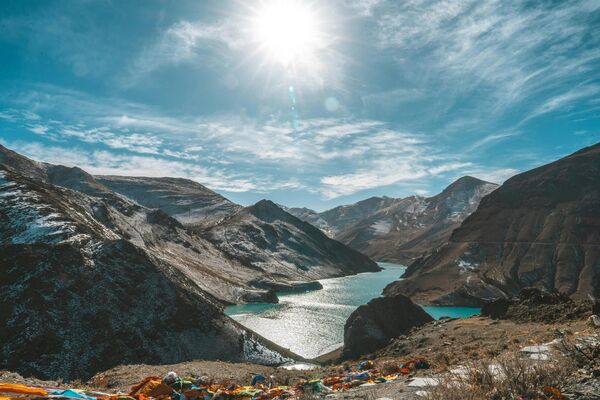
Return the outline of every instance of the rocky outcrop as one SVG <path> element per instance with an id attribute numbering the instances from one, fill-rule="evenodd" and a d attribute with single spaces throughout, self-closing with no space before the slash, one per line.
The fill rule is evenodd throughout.
<path id="1" fill-rule="evenodd" d="M 315 225 L 334 238 L 363 253 L 377 260 L 408 264 L 446 243 L 452 232 L 469 215 L 474 212 L 482 198 L 499 186 L 468 176 L 459 179 L 447 187 L 442 193 L 428 198 L 417 196 L 397 199 L 386 197 L 375 197 L 347 206 L 342 206 L 320 213 L 312 212 L 306 209 L 290 209 L 289 211 L 300 218 Z"/>
<path id="2" fill-rule="evenodd" d="M 398 296 L 376 298 L 357 308 L 349 317 L 344 328 L 344 336 L 343 359 L 353 359 L 371 353 L 387 345 L 391 339 L 395 338 L 407 332 L 412 328 L 433 321 L 432 317 L 419 306 L 413 303 L 408 297 L 397 295 Z"/>
<path id="3" fill-rule="evenodd" d="M 599 298 L 600 292 L 600 144 L 582 150 L 555 162 L 518 175 L 508 180 L 499 188 L 483 199 L 477 211 L 470 216 L 453 233 L 447 245 L 410 266 L 403 279 L 385 288 L 388 294 L 402 293 L 424 304 L 471 305 L 502 297 L 515 297 L 523 287 L 533 286 L 552 292 L 559 292 L 576 299 Z"/>
<path id="4" fill-rule="evenodd" d="M 589 317 L 593 312 L 593 305 L 591 301 L 585 300 L 574 300 L 564 294 L 556 292 L 551 293 L 537 288 L 523 288 L 517 297 L 509 299 L 501 298 L 487 303 L 482 307 L 481 316 L 487 316 L 493 319 L 508 319 L 517 322 L 529 322 L 558 323 L 584 319 Z"/>

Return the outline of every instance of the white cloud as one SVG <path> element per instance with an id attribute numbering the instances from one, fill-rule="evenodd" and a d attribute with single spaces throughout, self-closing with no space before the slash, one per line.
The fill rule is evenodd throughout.
<path id="1" fill-rule="evenodd" d="M 249 178 L 238 175 L 231 175 L 221 170 L 208 168 L 183 162 L 166 160 L 158 157 L 122 155 L 106 151 L 87 151 L 80 148 L 69 148 L 58 146 L 46 146 L 38 143 L 4 142 L 7 146 L 35 160 L 70 166 L 77 166 L 92 174 L 99 175 L 121 175 L 155 177 L 181 177 L 195 180 L 215 190 L 220 190 L 232 192 L 242 192 L 250 190 L 260 190 L 259 183 L 268 186 L 267 182 L 255 182 Z"/>
<path id="2" fill-rule="evenodd" d="M 39 135 L 45 135 L 48 131 L 49 130 L 48 126 L 42 125 L 29 125 L 31 126 L 27 126 L 27 129 L 32 132 Z"/>
<path id="3" fill-rule="evenodd" d="M 319 194 L 327 200 L 367 190 L 389 186 L 418 189 L 430 178 L 455 173 L 482 172 L 492 177 L 491 171 L 483 171 L 462 154 L 448 151 L 447 147 L 430 136 L 409 132 L 379 120 L 348 117 L 303 119 L 293 126 L 292 122 L 274 118 L 264 121 L 243 117 L 221 115 L 217 118 L 173 117 L 141 105 L 91 99 L 80 94 L 60 93 L 57 98 L 48 92 L 46 96 L 54 106 L 68 107 L 76 111 L 74 122 L 46 121 L 43 117 L 34 124 L 44 127 L 36 130 L 56 142 L 57 146 L 28 148 L 20 144 L 26 153 L 43 160 L 81 166 L 95 173 L 158 176 L 170 175 L 192 178 L 216 190 L 266 192 L 276 190 L 300 190 Z M 482 139 L 473 146 L 481 147 L 509 136 L 513 132 L 502 132 Z M 30 129 L 34 126 L 22 114 L 17 122 Z M 50 115 L 55 110 L 38 100 L 37 105 Z M 495 172 L 494 178 L 508 172 Z"/>
<path id="4" fill-rule="evenodd" d="M 60 129 L 60 134 L 64 137 L 76 138 L 84 142 L 91 143 L 100 143 L 105 145 L 114 149 L 122 149 L 137 153 L 141 153 L 158 154 L 163 140 L 151 134 L 130 133 L 120 132 L 116 133 L 111 131 L 109 127 L 103 127 L 87 129 L 83 129 L 78 127 L 67 126 Z"/>
<path id="5" fill-rule="evenodd" d="M 522 133 L 518 131 L 506 131 L 508 132 L 503 132 L 495 134 L 485 136 L 478 140 L 477 140 L 470 146 L 466 150 L 466 152 L 471 152 L 492 144 L 494 144 L 505 139 L 516 136 Z"/>
<path id="6" fill-rule="evenodd" d="M 419 154 L 402 159 L 380 160 L 373 161 L 368 167 L 358 172 L 341 175 L 326 176 L 321 178 L 321 183 L 323 184 L 322 193 L 326 199 L 333 199 L 341 196 L 353 194 L 364 190 L 393 185 L 401 183 L 412 182 L 426 178 L 466 168 L 472 166 L 472 163 L 452 162 L 444 163 L 431 167 L 427 167 L 423 159 L 427 149 L 424 148 Z"/>
<path id="7" fill-rule="evenodd" d="M 28 111 L 23 111 L 23 116 L 28 120 L 39 120 L 41 117 L 35 113 Z"/>
<path id="8" fill-rule="evenodd" d="M 589 98 L 597 96 L 600 92 L 600 85 L 590 85 L 571 89 L 566 92 L 548 99 L 542 104 L 528 115 L 521 123 L 526 121 L 554 111 L 560 109 L 565 109 L 570 104 L 577 100 Z"/>
<path id="9" fill-rule="evenodd" d="M 350 8 L 354 10 L 361 16 L 365 17 L 369 17 L 373 16 L 375 10 L 384 3 L 384 0 L 344 0 L 344 4 Z"/>
<path id="10" fill-rule="evenodd" d="M 386 5 L 379 5 L 376 23 L 380 48 L 393 50 L 401 70 L 412 71 L 418 67 L 418 77 L 426 84 L 428 93 L 435 91 L 436 95 L 433 99 L 438 115 L 452 109 L 454 102 L 476 101 L 469 115 L 460 115 L 464 124 L 455 130 L 464 132 L 465 126 L 475 129 L 498 118 L 503 113 L 516 110 L 528 116 L 528 110 L 534 110 L 529 118 L 546 113 L 562 111 L 563 107 L 585 99 L 593 90 L 584 81 L 599 79 L 600 46 L 598 48 L 597 25 L 593 16 L 600 8 L 598 1 L 591 0 L 530 4 L 494 0 L 482 2 L 477 0 L 457 1 L 408 0 L 401 2 L 382 0 Z M 565 87 L 579 87 L 573 91 L 565 93 Z M 417 59 L 419 66 L 412 64 Z"/>
<path id="11" fill-rule="evenodd" d="M 134 63 L 133 68 L 134 79 L 138 79 L 166 64 L 176 64 L 198 58 L 198 50 L 206 50 L 216 46 L 232 49 L 236 48 L 240 45 L 239 30 L 231 21 L 221 21 L 214 23 L 194 23 L 187 21 L 180 21 L 165 30 L 156 43 L 146 48 Z M 206 59 L 201 61 L 207 63 Z"/>

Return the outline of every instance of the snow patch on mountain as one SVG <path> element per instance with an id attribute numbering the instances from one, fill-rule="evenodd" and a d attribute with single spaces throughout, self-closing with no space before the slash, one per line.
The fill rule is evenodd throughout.
<path id="1" fill-rule="evenodd" d="M 8 232 L 3 231 L 0 237 L 0 243 L 7 244 L 48 243 L 60 243 L 76 233 L 76 227 L 64 219 L 62 215 L 48 205 L 41 202 L 41 197 L 37 194 L 8 179 L 6 173 L 0 170 L 0 197 L 3 203 L 1 209 L 4 215 L 8 220 L 7 228 Z"/>
<path id="2" fill-rule="evenodd" d="M 379 220 L 375 222 L 370 226 L 375 234 L 384 234 L 389 233 L 392 227 L 392 222 L 388 220 Z"/>

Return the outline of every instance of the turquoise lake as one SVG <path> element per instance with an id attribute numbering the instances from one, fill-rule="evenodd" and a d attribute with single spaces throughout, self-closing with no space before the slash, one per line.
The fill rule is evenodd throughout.
<path id="1" fill-rule="evenodd" d="M 352 276 L 319 280 L 324 289 L 301 293 L 278 294 L 280 300 L 279 304 L 248 304 L 227 307 L 226 314 L 242 324 L 274 342 L 306 358 L 313 358 L 333 350 L 343 344 L 343 328 L 346 320 L 355 308 L 380 295 L 383 289 L 391 282 L 399 279 L 406 267 L 389 263 L 378 263 L 385 270 L 374 273 L 364 273 Z M 460 307 L 423 307 L 426 311 L 436 319 L 445 316 L 462 318 L 478 314 L 480 310 L 476 308 Z"/>

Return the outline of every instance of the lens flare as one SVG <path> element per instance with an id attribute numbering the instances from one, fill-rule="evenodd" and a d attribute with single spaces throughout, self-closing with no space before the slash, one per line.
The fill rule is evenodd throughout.
<path id="1" fill-rule="evenodd" d="M 309 4 L 296 0 L 275 0 L 263 4 L 256 12 L 252 22 L 254 38 L 260 49 L 272 61 L 280 63 L 285 66 L 301 58 L 310 56 L 320 45 L 319 21 L 316 14 Z"/>

